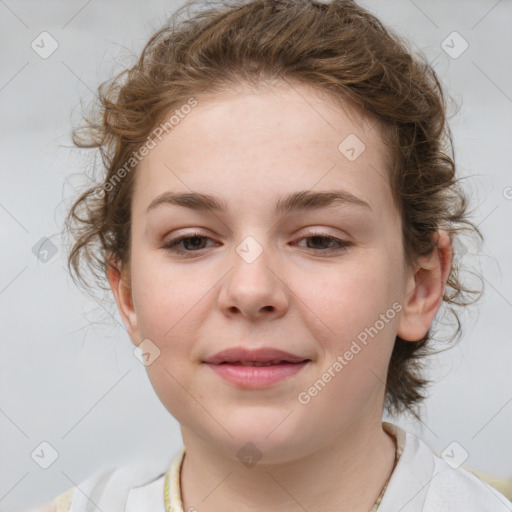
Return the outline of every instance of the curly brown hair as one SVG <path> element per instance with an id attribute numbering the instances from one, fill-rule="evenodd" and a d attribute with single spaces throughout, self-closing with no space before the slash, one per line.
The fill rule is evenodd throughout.
<path id="1" fill-rule="evenodd" d="M 435 71 L 421 52 L 411 52 L 408 43 L 385 27 L 376 17 L 351 0 L 316 1 L 312 0 L 235 0 L 208 8 L 199 1 L 193 0 L 175 12 L 164 26 L 152 35 L 135 64 L 99 86 L 99 100 L 86 124 L 73 131 L 73 142 L 79 148 L 98 148 L 103 162 L 102 178 L 75 200 L 65 221 L 65 230 L 73 239 L 68 258 L 68 267 L 75 283 L 88 288 L 87 270 L 100 287 L 110 291 L 105 277 L 108 264 L 124 270 L 130 267 L 130 217 L 134 178 L 137 167 L 134 155 L 155 138 L 155 129 L 174 111 L 178 114 L 196 96 L 226 91 L 242 83 L 264 86 L 277 79 L 312 86 L 340 102 L 355 105 L 361 113 L 378 122 L 383 142 L 390 147 L 389 178 L 395 204 L 401 214 L 403 249 L 406 263 L 411 269 L 419 257 L 431 254 L 436 249 L 435 234 L 440 228 L 449 234 L 456 250 L 442 300 L 457 321 L 457 328 L 450 341 L 461 333 L 461 324 L 455 308 L 473 304 L 482 294 L 466 287 L 460 279 L 461 261 L 456 256 L 467 247 L 456 236 L 465 231 L 483 237 L 477 226 L 468 220 L 467 197 L 456 178 L 452 137 L 447 120 L 445 94 Z M 417 407 L 425 397 L 424 391 L 429 382 L 423 376 L 425 356 L 432 354 L 432 325 L 422 340 L 412 342 L 396 337 L 388 371 L 385 406 L 390 414 L 409 412 L 418 418 Z M 476 295 L 475 299 L 467 301 L 467 295 Z"/>

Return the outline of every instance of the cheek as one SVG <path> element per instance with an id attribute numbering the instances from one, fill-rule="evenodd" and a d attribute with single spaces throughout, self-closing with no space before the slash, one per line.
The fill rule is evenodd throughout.
<path id="1" fill-rule="evenodd" d="M 393 297 L 392 285 L 394 278 L 383 262 L 374 256 L 349 262 L 335 271 L 331 269 L 321 278 L 315 276 L 314 284 L 309 280 L 303 280 L 299 294 L 302 300 L 296 303 L 305 305 L 300 315 L 307 320 L 310 333 L 319 343 L 321 352 L 319 378 L 323 376 L 334 384 L 325 387 L 324 400 L 333 400 L 350 408 L 357 408 L 372 395 L 383 392 L 387 369 L 396 333 L 397 304 Z"/>
<path id="2" fill-rule="evenodd" d="M 174 265 L 162 263 L 155 258 L 138 257 L 137 264 L 133 271 L 133 287 L 134 299 L 140 335 L 158 340 L 165 344 L 169 342 L 177 335 L 181 337 L 186 336 L 185 330 L 188 323 L 187 318 L 194 316 L 200 307 L 200 303 L 211 287 L 207 285 L 207 280 L 197 280 L 197 272 L 191 272 L 192 267 L 184 268 Z"/>
<path id="3" fill-rule="evenodd" d="M 370 254 L 363 258 L 347 260 L 337 267 L 325 267 L 325 271 L 306 277 L 302 274 L 294 279 L 293 291 L 299 299 L 296 303 L 307 317 L 317 339 L 327 341 L 337 349 L 341 349 L 353 339 L 376 322 L 393 304 L 393 291 L 391 285 L 393 278 L 390 274 L 390 269 L 386 268 Z"/>

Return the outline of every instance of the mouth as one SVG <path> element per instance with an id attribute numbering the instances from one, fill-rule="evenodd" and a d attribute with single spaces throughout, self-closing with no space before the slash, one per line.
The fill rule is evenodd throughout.
<path id="1" fill-rule="evenodd" d="M 222 351 L 203 362 L 213 370 L 215 374 L 236 387 L 248 389 L 266 388 L 300 373 L 313 360 L 298 355 L 271 348 L 264 348 L 253 350 L 249 350 L 242 347 L 238 347 Z"/>
<path id="2" fill-rule="evenodd" d="M 263 367 L 283 365 L 298 364 L 304 363 L 310 361 L 310 359 L 305 359 L 298 362 L 293 362 L 284 360 L 264 361 L 235 361 L 231 362 L 225 361 L 217 364 L 223 365 L 242 366 L 246 366 Z"/>
<path id="3" fill-rule="evenodd" d="M 244 347 L 234 347 L 219 352 L 202 362 L 213 364 L 226 364 L 244 366 L 275 366 L 285 364 L 303 363 L 312 359 L 295 354 L 270 347 L 265 347 L 257 349 L 248 349 Z"/>
<path id="4" fill-rule="evenodd" d="M 310 364 L 310 360 L 303 360 L 305 361 L 292 363 L 286 361 L 275 364 L 272 361 L 268 362 L 233 362 L 213 364 L 205 363 L 216 375 L 220 377 L 226 382 L 238 388 L 255 390 L 272 386 L 282 381 L 287 382 L 290 378 L 299 374 Z"/>

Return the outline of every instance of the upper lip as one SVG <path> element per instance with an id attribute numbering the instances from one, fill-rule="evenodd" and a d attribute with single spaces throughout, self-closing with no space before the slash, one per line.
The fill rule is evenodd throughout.
<path id="1" fill-rule="evenodd" d="M 227 362 L 240 362 L 244 363 L 253 362 L 279 362 L 284 361 L 292 363 L 297 363 L 305 361 L 310 359 L 270 347 L 265 347 L 257 349 L 249 349 L 242 347 L 236 347 L 223 350 L 217 353 L 213 356 L 204 361 L 204 362 L 212 364 L 219 364 Z"/>

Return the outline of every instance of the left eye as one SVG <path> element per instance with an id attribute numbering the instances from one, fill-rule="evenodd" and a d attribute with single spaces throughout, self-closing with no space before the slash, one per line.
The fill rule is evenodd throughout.
<path id="1" fill-rule="evenodd" d="M 191 235 L 179 237 L 168 242 L 164 247 L 168 251 L 179 254 L 189 254 L 194 252 L 198 252 L 204 249 L 205 247 L 201 240 L 211 240 L 210 238 L 199 234 L 189 234 Z M 328 253 L 341 250 L 345 250 L 351 243 L 329 235 L 315 233 L 301 238 L 300 240 L 306 240 L 310 239 L 316 247 L 306 247 L 318 253 L 319 252 Z M 326 243 L 335 243 L 335 247 L 317 247 L 319 246 L 326 245 Z M 182 242 L 185 250 L 178 247 Z"/>
<path id="2" fill-rule="evenodd" d="M 329 241 L 335 243 L 335 247 L 331 247 L 324 249 L 319 249 L 323 252 L 330 252 L 340 250 L 345 250 L 351 243 L 337 238 L 329 235 L 319 234 L 311 234 L 303 238 L 300 240 L 305 240 L 309 239 L 314 242 L 314 244 L 324 245 L 323 241 Z M 313 251 L 318 249 L 318 247 L 313 247 Z"/>

